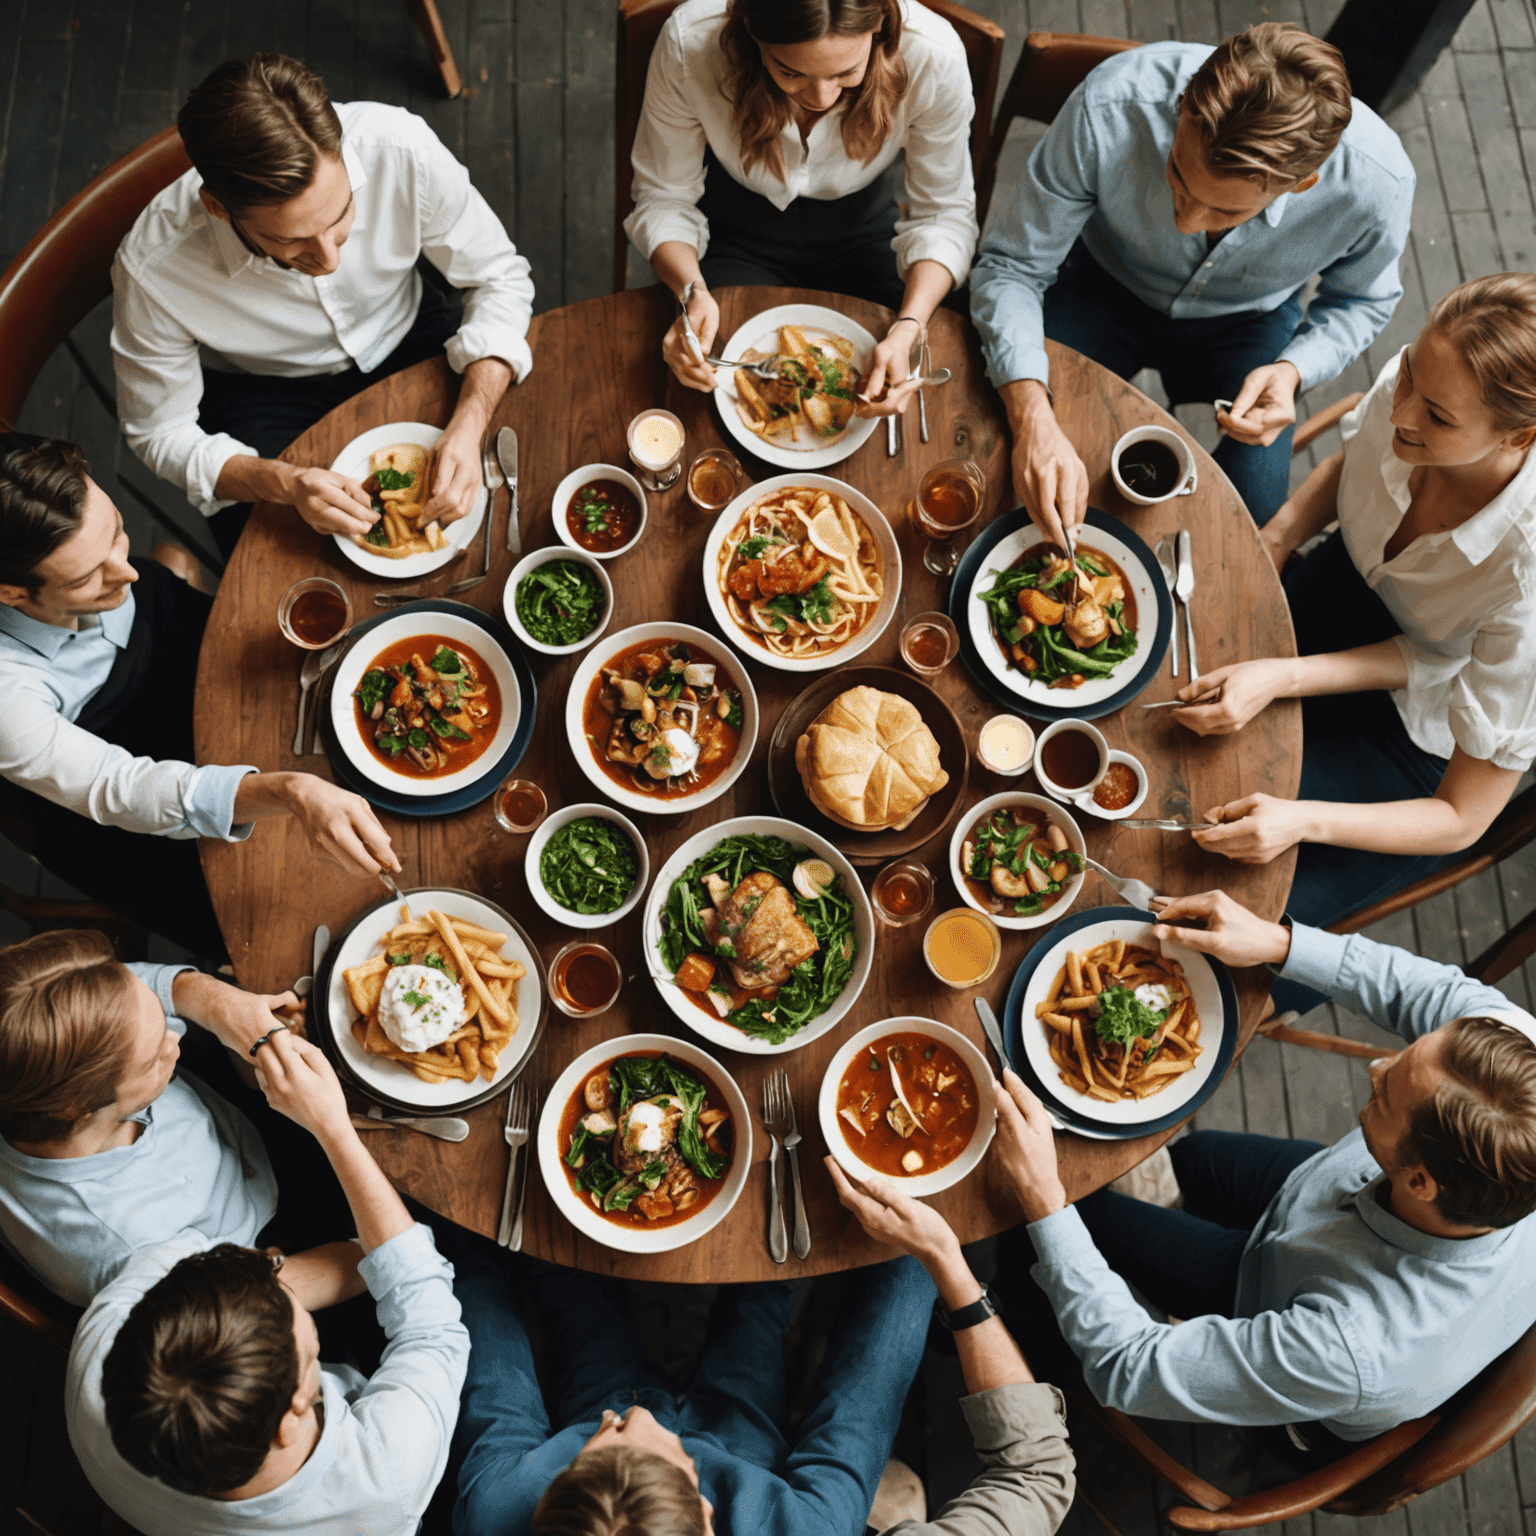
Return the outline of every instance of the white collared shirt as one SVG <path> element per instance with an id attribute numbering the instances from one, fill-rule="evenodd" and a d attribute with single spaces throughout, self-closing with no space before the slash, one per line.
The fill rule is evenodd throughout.
<path id="1" fill-rule="evenodd" d="M 965 280 L 979 235 L 968 140 L 974 104 L 964 49 L 951 24 L 920 4 L 902 0 L 901 56 L 908 73 L 908 87 L 893 109 L 891 130 L 876 156 L 865 164 L 850 159 L 843 145 L 841 109 L 818 118 L 804 143 L 792 119 L 778 139 L 785 170 L 784 181 L 760 163 L 745 171 L 724 85 L 728 64 L 719 40 L 726 12 L 726 0 L 686 0 L 665 23 L 653 53 L 633 153 L 635 210 L 625 222 L 625 232 L 648 259 L 664 241 L 683 241 L 703 256 L 708 246 L 708 221 L 696 206 L 704 190 L 706 144 L 729 176 L 784 211 L 800 196 L 829 202 L 870 186 L 905 149 L 905 217 L 898 219 L 893 245 L 902 275 L 919 259 L 937 260 L 949 270 L 957 286 Z"/>
<path id="2" fill-rule="evenodd" d="M 1409 508 L 1411 467 L 1393 454 L 1390 415 L 1402 352 L 1386 364 L 1365 399 L 1340 423 L 1346 452 L 1336 503 L 1340 526 L 1352 562 L 1402 627 L 1398 643 L 1409 666 L 1408 684 L 1391 695 L 1410 737 L 1421 749 L 1448 759 L 1458 744 L 1470 757 L 1522 772 L 1536 762 L 1536 452 L 1529 453 L 1517 475 L 1494 500 L 1454 530 L 1421 536 L 1389 562 L 1383 550 Z"/>
<path id="3" fill-rule="evenodd" d="M 260 454 L 231 435 L 206 433 L 198 426 L 203 367 L 285 378 L 339 373 L 354 364 L 365 374 L 384 361 L 410 330 L 419 306 L 422 282 L 414 264 L 423 253 L 452 285 L 468 292 L 461 329 L 446 344 L 447 361 L 458 372 L 483 357 L 500 357 L 521 381 L 533 364 L 526 338 L 534 293 L 529 267 L 463 167 L 421 119 L 399 108 L 366 101 L 336 105 L 344 132 L 342 155 L 355 198 L 354 221 L 336 272 L 317 278 L 252 254 L 229 225 L 207 213 L 198 195 L 202 178 L 192 169 L 154 198 L 124 240 L 114 262 L 114 348 L 120 421 L 132 449 L 157 475 L 179 486 L 206 516 L 232 503 L 213 494 L 220 472 L 230 457 Z"/>

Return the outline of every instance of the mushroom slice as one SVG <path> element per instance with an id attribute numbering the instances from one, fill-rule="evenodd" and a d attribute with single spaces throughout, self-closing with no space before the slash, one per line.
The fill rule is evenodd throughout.
<path id="1" fill-rule="evenodd" d="M 858 1116 L 850 1106 L 844 1106 L 839 1112 L 840 1117 L 845 1120 L 848 1124 L 861 1138 L 867 1134 Z"/>
<path id="2" fill-rule="evenodd" d="M 893 1047 L 888 1047 L 887 1056 L 890 1073 L 897 1096 L 903 1108 L 915 1127 L 927 1135 L 931 1135 L 918 1117 L 906 1095 L 896 1064 Z"/>

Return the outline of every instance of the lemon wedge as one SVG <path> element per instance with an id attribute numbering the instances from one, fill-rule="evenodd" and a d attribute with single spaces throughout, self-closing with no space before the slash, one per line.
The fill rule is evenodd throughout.
<path id="1" fill-rule="evenodd" d="M 812 858 L 799 862 L 793 870 L 792 881 L 797 892 L 806 900 L 816 900 L 829 889 L 835 877 L 835 872 L 826 861 L 816 858 Z"/>
<path id="2" fill-rule="evenodd" d="M 857 552 L 831 503 L 819 510 L 808 524 L 808 536 L 811 543 L 821 552 L 831 557 L 850 562 L 855 560 Z"/>

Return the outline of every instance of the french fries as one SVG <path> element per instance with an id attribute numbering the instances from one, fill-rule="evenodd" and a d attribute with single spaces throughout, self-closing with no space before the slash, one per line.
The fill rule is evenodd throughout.
<path id="1" fill-rule="evenodd" d="M 1106 1102 L 1143 1099 L 1159 1092 L 1193 1068 L 1204 1048 L 1198 1044 L 1201 1025 L 1181 965 L 1152 950 L 1116 939 L 1080 954 L 1069 950 L 1043 1001 L 1036 1006 L 1036 1017 L 1046 1029 L 1049 1053 L 1062 1081 L 1076 1092 Z M 1103 993 L 1112 988 L 1133 989 L 1148 982 L 1168 987 L 1171 1005 L 1154 1033 L 1124 1045 L 1101 1038 L 1093 1022 Z"/>
<path id="2" fill-rule="evenodd" d="M 423 525 L 420 517 L 427 501 L 436 454 L 413 444 L 400 444 L 375 451 L 370 458 L 370 473 L 363 483 L 381 517 L 367 536 L 356 536 L 356 542 L 368 552 L 385 558 L 398 559 L 443 548 L 448 539 L 435 519 Z"/>
<path id="3" fill-rule="evenodd" d="M 855 414 L 855 397 L 862 386 L 862 376 L 853 363 L 853 342 L 836 335 L 789 325 L 780 327 L 778 353 L 746 350 L 743 361 L 764 362 L 776 355 L 781 361 L 781 378 L 760 380 L 741 368 L 734 373 L 738 413 L 744 425 L 767 441 L 781 440 L 781 446 L 815 448 L 843 431 Z M 799 442 L 803 428 L 809 441 Z"/>
<path id="4" fill-rule="evenodd" d="M 502 1054 L 519 1027 L 516 1000 L 517 983 L 527 972 L 519 961 L 502 959 L 500 951 L 508 936 L 434 910 L 426 920 L 412 917 L 408 906 L 401 905 L 401 921 L 381 939 L 382 953 L 343 971 L 343 980 L 356 1016 L 351 1026 L 353 1036 L 366 1052 L 398 1062 L 425 1082 L 493 1080 Z M 379 1021 L 378 1010 L 385 977 L 393 964 L 440 964 L 464 987 L 467 1017 L 445 1040 L 423 1052 L 406 1052 L 392 1041 Z"/>

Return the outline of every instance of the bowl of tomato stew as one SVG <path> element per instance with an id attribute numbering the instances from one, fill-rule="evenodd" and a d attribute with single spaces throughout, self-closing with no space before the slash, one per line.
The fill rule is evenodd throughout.
<path id="1" fill-rule="evenodd" d="M 631 549 L 642 536 L 647 518 L 647 503 L 643 487 L 631 473 L 613 464 L 592 464 L 571 472 L 558 484 L 552 503 L 552 517 L 556 536 L 569 547 L 581 550 L 599 560 L 609 560 Z"/>
<path id="2" fill-rule="evenodd" d="M 536 1136 L 540 1171 L 554 1205 L 579 1233 L 607 1247 L 644 1255 L 686 1246 L 724 1220 L 740 1196 L 752 1164 L 751 1116 L 738 1085 L 714 1057 L 684 1040 L 642 1033 L 607 1041 L 578 1056 L 556 1079 L 545 1099 Z"/>
<path id="3" fill-rule="evenodd" d="M 950 839 L 948 861 L 956 889 L 967 905 L 991 918 L 1000 928 L 1016 931 L 1041 927 L 1062 917 L 1077 898 L 1084 882 L 1086 844 L 1075 820 L 1064 807 L 1044 797 L 1024 792 L 1004 792 L 979 802 L 960 816 Z"/>
<path id="4" fill-rule="evenodd" d="M 872 1172 L 896 1179 L 905 1193 L 918 1197 L 937 1193 L 958 1183 L 979 1164 L 996 1128 L 992 1073 L 981 1051 L 958 1030 L 922 1016 L 902 1016 L 882 1020 L 863 1029 L 846 1041 L 830 1062 L 822 1082 L 818 1108 L 821 1130 L 830 1153 L 844 1169 L 859 1179 Z"/>

